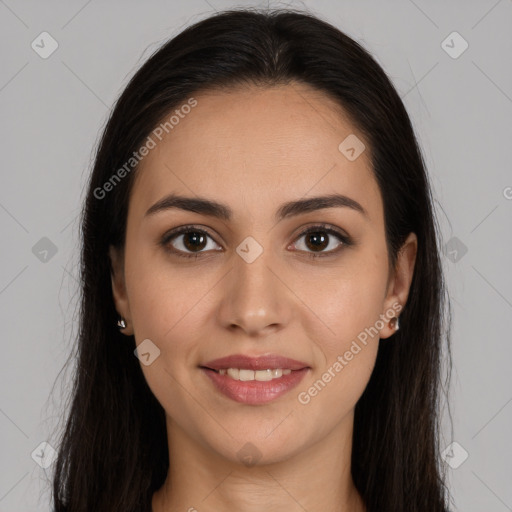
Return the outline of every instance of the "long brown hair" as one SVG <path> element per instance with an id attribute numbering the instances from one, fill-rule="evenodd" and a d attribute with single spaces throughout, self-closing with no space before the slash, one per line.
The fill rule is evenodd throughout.
<path id="1" fill-rule="evenodd" d="M 97 192 L 131 157 L 164 116 L 199 91 L 250 83 L 264 87 L 295 82 L 305 83 L 335 99 L 370 143 L 374 175 L 380 188 L 385 210 L 385 231 L 390 262 L 395 263 L 399 248 L 411 231 L 418 236 L 418 252 L 409 297 L 400 317 L 400 331 L 380 345 L 373 374 L 355 409 L 352 467 L 353 479 L 370 512 L 447 512 L 447 498 L 444 467 L 439 459 L 439 402 L 442 383 L 443 341 L 451 369 L 449 305 L 440 263 L 439 233 L 425 164 L 405 107 L 385 72 L 362 46 L 330 24 L 304 11 L 243 9 L 225 11 L 190 26 L 155 52 L 134 75 L 116 102 L 99 142 L 81 218 L 81 300 L 75 371 L 71 399 L 53 478 L 53 505 L 56 512 L 100 512 L 149 510 L 153 493 L 164 483 L 169 465 L 164 411 L 148 387 L 134 353 L 135 339 L 130 343 L 116 328 L 117 315 L 112 296 L 108 250 L 110 244 L 123 248 L 129 196 L 136 167 L 104 194 Z"/>

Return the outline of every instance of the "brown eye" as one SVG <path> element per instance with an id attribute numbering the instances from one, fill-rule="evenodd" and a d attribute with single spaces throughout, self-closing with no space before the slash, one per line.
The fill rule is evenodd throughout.
<path id="1" fill-rule="evenodd" d="M 329 256 L 337 254 L 344 246 L 352 245 L 350 238 L 334 229 L 321 225 L 309 227 L 299 235 L 298 240 L 304 238 L 304 242 L 295 242 L 294 247 L 300 251 L 306 252 L 310 257 L 325 256 Z"/>
<path id="2" fill-rule="evenodd" d="M 325 235 L 325 233 L 321 232 L 311 232 L 305 235 L 306 245 L 308 248 L 314 251 L 322 251 L 328 246 L 329 242 L 329 235 Z"/>
<path id="3" fill-rule="evenodd" d="M 206 245 L 206 236 L 199 232 L 188 232 L 182 235 L 184 240 L 182 242 L 186 249 L 190 251 L 202 250 Z"/>
<path id="4" fill-rule="evenodd" d="M 205 231 L 189 226 L 184 226 L 165 235 L 160 244 L 165 247 L 168 251 L 179 256 L 188 257 L 198 257 L 204 252 L 210 249 L 214 250 L 218 250 L 217 244 L 213 243 L 213 238 Z"/>

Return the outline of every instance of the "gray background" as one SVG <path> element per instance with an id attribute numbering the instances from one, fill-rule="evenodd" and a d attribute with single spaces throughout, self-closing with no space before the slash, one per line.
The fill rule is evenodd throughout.
<path id="1" fill-rule="evenodd" d="M 0 68 L 1 154 L 0 225 L 2 248 L 0 259 L 0 303 L 2 334 L 0 397 L 0 512 L 49 510 L 46 482 L 52 468 L 43 469 L 30 456 L 43 441 L 55 445 L 57 422 L 72 372 L 59 373 L 73 344 L 76 328 L 78 257 L 77 218 L 96 140 L 111 106 L 130 76 L 159 45 L 189 24 L 225 7 L 265 4 L 198 0 L 183 2 L 88 1 L 49 2 L 0 0 L 1 64 Z M 510 363 L 512 352 L 510 325 L 512 306 L 511 247 L 512 187 L 511 158 L 512 128 L 512 0 L 450 1 L 403 0 L 399 1 L 323 1 L 289 2 L 289 6 L 307 8 L 325 18 L 362 43 L 384 67 L 403 98 L 419 138 L 431 177 L 446 250 L 443 260 L 453 304 L 453 370 L 451 395 L 454 437 L 446 423 L 444 448 L 455 440 L 458 444 L 449 458 L 449 484 L 457 510 L 468 512 L 512 511 L 512 393 Z M 45 30 L 60 46 L 45 60 L 30 45 Z M 455 30 L 470 44 L 465 52 L 453 58 L 463 48 L 461 39 L 447 38 Z M 49 246 L 48 238 L 58 251 L 43 253 Z"/>

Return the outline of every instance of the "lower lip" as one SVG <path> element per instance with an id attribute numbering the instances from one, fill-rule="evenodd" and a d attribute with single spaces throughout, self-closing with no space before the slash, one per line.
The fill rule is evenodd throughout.
<path id="1" fill-rule="evenodd" d="M 285 394 L 298 385 L 310 368 L 304 368 L 300 370 L 294 370 L 289 374 L 270 381 L 242 381 L 233 379 L 225 375 L 220 375 L 218 372 L 205 368 L 200 369 L 208 376 L 219 391 L 229 398 L 237 402 L 253 405 L 264 404 L 272 401 Z"/>

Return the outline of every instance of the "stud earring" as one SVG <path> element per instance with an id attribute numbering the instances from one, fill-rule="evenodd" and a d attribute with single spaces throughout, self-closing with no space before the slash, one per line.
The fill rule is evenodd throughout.
<path id="1" fill-rule="evenodd" d="M 125 329 L 127 325 L 124 319 L 122 318 L 120 318 L 117 322 L 117 326 L 118 326 L 120 330 Z"/>
<path id="2" fill-rule="evenodd" d="M 390 327 L 395 329 L 395 331 L 398 331 L 399 329 L 399 317 L 393 317 L 390 321 L 389 323 Z"/>

